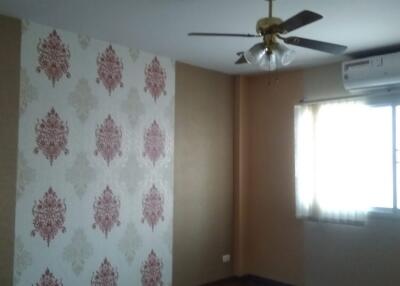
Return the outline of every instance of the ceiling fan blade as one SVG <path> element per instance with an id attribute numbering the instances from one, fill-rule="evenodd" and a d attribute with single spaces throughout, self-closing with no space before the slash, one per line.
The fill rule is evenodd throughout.
<path id="1" fill-rule="evenodd" d="M 215 36 L 232 37 L 246 37 L 251 38 L 256 37 L 260 37 L 260 35 L 253 34 L 249 34 L 231 33 L 211 33 L 195 32 L 191 32 L 193 33 L 188 33 L 188 36 Z"/>
<path id="2" fill-rule="evenodd" d="M 316 50 L 328 53 L 335 54 L 342 54 L 347 48 L 346 46 L 330 43 L 314 40 L 298 37 L 290 37 L 286 38 L 280 38 L 287 44 L 293 45 L 297 46 Z"/>
<path id="3" fill-rule="evenodd" d="M 242 51 L 242 54 L 241 54 L 239 59 L 234 63 L 236 64 L 247 64 L 249 63 L 246 59 Z"/>
<path id="4" fill-rule="evenodd" d="M 288 19 L 282 23 L 277 26 L 277 31 L 280 33 L 285 34 L 299 28 L 314 22 L 323 18 L 323 16 L 314 12 L 306 10 L 303 11 Z"/>

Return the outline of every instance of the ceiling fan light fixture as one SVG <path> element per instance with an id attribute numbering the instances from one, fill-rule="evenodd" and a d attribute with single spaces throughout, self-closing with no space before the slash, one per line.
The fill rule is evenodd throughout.
<path id="1" fill-rule="evenodd" d="M 259 65 L 261 64 L 266 53 L 266 48 L 264 44 L 265 43 L 258 43 L 253 46 L 247 51 L 244 54 L 245 59 L 251 64 L 255 65 Z"/>
<path id="2" fill-rule="evenodd" d="M 277 54 L 273 51 L 269 52 L 266 52 L 264 57 L 262 65 L 260 65 L 261 68 L 266 71 L 273 71 L 277 69 L 277 61 L 278 63 Z"/>
<path id="3" fill-rule="evenodd" d="M 259 66 L 262 69 L 267 71 L 271 71 L 276 69 L 277 65 L 277 59 L 276 54 L 272 52 L 268 52 L 266 47 L 264 43 L 260 43 L 256 44 L 247 51 L 244 53 L 244 57 L 248 63 Z"/>
<path id="4" fill-rule="evenodd" d="M 280 60 L 280 62 L 282 66 L 286 66 L 292 63 L 296 56 L 296 52 L 292 49 L 290 49 L 284 45 L 283 44 L 279 44 L 276 50 L 276 54 L 277 53 Z"/>

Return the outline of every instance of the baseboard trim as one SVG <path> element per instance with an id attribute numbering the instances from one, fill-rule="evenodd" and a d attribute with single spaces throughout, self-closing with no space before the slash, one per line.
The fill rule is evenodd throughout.
<path id="1" fill-rule="evenodd" d="M 233 276 L 222 279 L 212 282 L 201 285 L 202 286 L 208 286 L 219 285 L 223 283 L 236 282 L 249 283 L 253 283 L 250 285 L 255 286 L 294 286 L 292 285 L 280 282 L 270 279 L 250 274 L 246 274 L 248 275 L 238 276 Z"/>

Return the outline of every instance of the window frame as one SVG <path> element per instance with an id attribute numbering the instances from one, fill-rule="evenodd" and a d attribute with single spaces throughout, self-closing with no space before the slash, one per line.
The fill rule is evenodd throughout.
<path id="1" fill-rule="evenodd" d="M 371 104 L 369 105 L 378 107 L 385 106 L 391 106 L 392 128 L 392 183 L 393 199 L 393 203 L 392 208 L 378 207 L 373 207 L 368 214 L 369 217 L 374 218 L 393 218 L 400 219 L 400 209 L 398 205 L 398 197 L 397 190 L 398 192 L 397 183 L 397 169 L 400 168 L 398 158 L 398 152 L 400 152 L 400 149 L 397 149 L 397 120 L 396 122 L 397 114 L 397 107 L 400 107 L 400 103 L 395 95 L 395 100 L 390 100 L 384 101 L 380 103 Z"/>
<path id="2" fill-rule="evenodd" d="M 353 99 L 357 99 L 372 107 L 391 107 L 391 125 L 392 142 L 391 146 L 392 158 L 392 207 L 371 207 L 366 214 L 368 219 L 387 220 L 400 220 L 400 125 L 400 92 L 399 90 L 392 92 L 392 90 L 388 90 L 385 92 L 380 92 L 362 93 L 352 96 L 329 98 L 320 98 L 312 100 L 308 100 L 304 99 L 300 101 L 300 104 L 311 104 L 321 102 L 329 102 Z M 396 117 L 399 116 L 399 120 L 397 125 Z M 396 146 L 399 141 L 399 147 L 397 150 Z M 310 219 L 310 217 L 304 217 L 302 218 Z M 399 170 L 399 174 L 397 174 L 397 170 Z"/>

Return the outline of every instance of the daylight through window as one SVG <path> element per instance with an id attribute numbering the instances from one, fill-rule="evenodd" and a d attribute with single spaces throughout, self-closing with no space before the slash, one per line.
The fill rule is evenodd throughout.
<path id="1" fill-rule="evenodd" d="M 298 105 L 295 109 L 296 127 L 295 142 L 295 156 L 297 212 L 297 216 L 327 220 L 349 222 L 364 222 L 369 211 L 376 210 L 382 210 L 397 211 L 398 204 L 396 190 L 396 178 L 400 178 L 400 168 L 397 167 L 396 152 L 400 147 L 400 140 L 396 140 L 396 134 L 400 134 L 400 107 L 393 104 L 385 104 L 373 105 L 360 100 L 357 101 L 340 101 Z"/>

